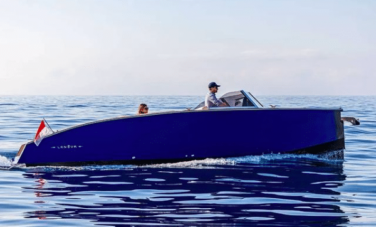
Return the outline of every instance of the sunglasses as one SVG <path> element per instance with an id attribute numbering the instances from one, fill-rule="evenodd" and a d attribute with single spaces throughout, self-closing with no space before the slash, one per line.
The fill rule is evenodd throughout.
<path id="1" fill-rule="evenodd" d="M 144 107 L 144 110 L 148 110 L 148 107 Z"/>

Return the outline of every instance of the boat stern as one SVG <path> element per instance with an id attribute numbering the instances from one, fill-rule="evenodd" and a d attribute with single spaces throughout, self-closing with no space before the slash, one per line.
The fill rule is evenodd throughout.
<path id="1" fill-rule="evenodd" d="M 344 137 L 344 125 L 343 121 L 341 117 L 341 112 L 344 110 L 340 109 L 338 110 L 340 111 L 335 111 L 335 119 L 336 129 L 336 133 L 337 139 L 344 139 L 345 135 Z"/>

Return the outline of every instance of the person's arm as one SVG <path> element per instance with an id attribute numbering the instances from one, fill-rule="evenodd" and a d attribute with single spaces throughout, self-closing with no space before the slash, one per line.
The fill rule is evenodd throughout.
<path id="1" fill-rule="evenodd" d="M 219 105 L 222 107 L 227 107 L 228 106 L 226 102 L 223 102 Z"/>
<path id="2" fill-rule="evenodd" d="M 214 105 L 218 107 L 222 105 L 223 103 L 222 101 L 217 99 L 215 95 L 214 95 L 212 92 L 208 98 L 208 100 L 214 104 Z"/>

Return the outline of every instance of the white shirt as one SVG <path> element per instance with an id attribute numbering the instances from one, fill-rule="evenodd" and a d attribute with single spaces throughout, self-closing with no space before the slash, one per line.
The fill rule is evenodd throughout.
<path id="1" fill-rule="evenodd" d="M 211 107 L 217 107 L 222 104 L 222 101 L 217 99 L 215 93 L 210 92 L 206 95 L 205 100 L 205 105 L 209 110 L 210 108 Z"/>

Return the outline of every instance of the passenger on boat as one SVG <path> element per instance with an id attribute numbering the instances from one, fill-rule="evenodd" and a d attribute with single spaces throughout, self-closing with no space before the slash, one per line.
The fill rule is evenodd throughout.
<path id="1" fill-rule="evenodd" d="M 142 103 L 141 103 L 138 109 L 138 115 L 145 114 L 149 113 L 148 112 L 148 106 L 146 104 Z"/>
<path id="2" fill-rule="evenodd" d="M 223 107 L 228 106 L 225 102 L 221 102 L 223 101 L 217 99 L 215 93 L 219 92 L 218 91 L 218 87 L 220 87 L 220 85 L 218 85 L 214 82 L 212 82 L 208 84 L 209 92 L 206 96 L 205 101 L 205 105 L 204 109 L 209 109 L 212 107 Z"/>

